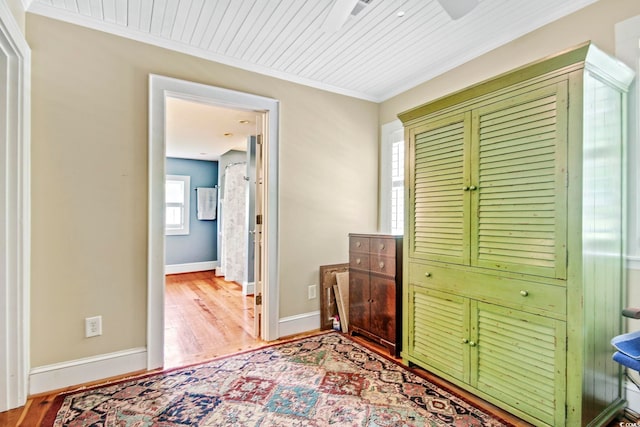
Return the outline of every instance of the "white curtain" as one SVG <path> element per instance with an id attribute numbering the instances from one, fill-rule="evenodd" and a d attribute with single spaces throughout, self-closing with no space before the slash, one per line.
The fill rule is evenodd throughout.
<path id="1" fill-rule="evenodd" d="M 247 193 L 246 168 L 246 162 L 229 166 L 225 169 L 224 196 L 224 209 L 222 215 L 222 252 L 221 267 L 227 281 L 235 281 L 241 284 L 245 276 L 247 250 L 246 209 Z"/>

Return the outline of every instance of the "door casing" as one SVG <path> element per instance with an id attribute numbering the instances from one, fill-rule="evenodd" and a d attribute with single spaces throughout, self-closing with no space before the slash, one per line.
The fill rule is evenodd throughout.
<path id="1" fill-rule="evenodd" d="M 265 190 L 263 230 L 264 276 L 262 330 L 262 339 L 269 341 L 278 338 L 278 192 L 278 126 L 279 102 L 274 99 L 158 75 L 151 74 L 149 80 L 149 146 L 148 237 L 147 364 L 148 370 L 163 367 L 164 351 L 164 256 L 165 252 L 164 221 L 165 133 L 165 97 L 168 96 L 230 108 L 265 112 L 265 137 L 264 180 Z"/>
<path id="2" fill-rule="evenodd" d="M 26 403 L 29 366 L 29 299 L 30 277 L 30 139 L 30 95 L 31 53 L 23 34 L 5 2 L 0 2 L 0 101 L 0 197 L 0 216 L 4 225 L 0 232 L 0 295 L 6 296 L 0 299 L 0 354 L 0 412 L 22 406 Z"/>

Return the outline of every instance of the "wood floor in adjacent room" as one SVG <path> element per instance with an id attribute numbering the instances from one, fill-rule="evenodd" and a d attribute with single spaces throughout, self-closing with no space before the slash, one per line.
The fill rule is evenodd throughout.
<path id="1" fill-rule="evenodd" d="M 234 282 L 229 282 L 215 275 L 213 271 L 166 275 L 165 308 L 165 368 L 183 366 L 211 359 L 215 357 L 261 346 L 266 343 L 253 337 L 254 323 L 254 295 L 242 296 L 242 286 Z"/>

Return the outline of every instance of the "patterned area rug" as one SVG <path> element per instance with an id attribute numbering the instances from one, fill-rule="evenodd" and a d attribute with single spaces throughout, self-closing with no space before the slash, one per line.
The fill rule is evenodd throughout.
<path id="1" fill-rule="evenodd" d="M 338 333 L 330 332 L 230 356 L 199 365 L 123 381 L 109 385 L 58 396 L 45 420 L 45 426 L 315 426 L 501 426 L 505 424 L 393 362 L 363 347 Z"/>

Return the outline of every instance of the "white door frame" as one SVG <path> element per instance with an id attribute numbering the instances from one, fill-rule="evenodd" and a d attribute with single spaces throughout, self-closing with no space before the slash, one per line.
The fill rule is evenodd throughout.
<path id="1" fill-rule="evenodd" d="M 0 136 L 0 203 L 0 214 L 4 227 L 0 229 L 0 412 L 26 404 L 29 363 L 29 307 L 30 259 L 30 69 L 31 61 L 30 50 L 24 37 L 6 3 L 0 0 L 0 101 Z"/>
<path id="2" fill-rule="evenodd" d="M 265 309 L 263 313 L 262 339 L 269 341 L 278 338 L 278 239 L 278 124 L 279 102 L 273 99 L 187 81 L 151 74 L 149 80 L 149 187 L 148 270 L 147 369 L 155 369 L 163 366 L 164 350 L 164 293 L 165 279 L 164 192 L 165 170 L 165 96 L 171 96 L 231 108 L 265 112 L 267 137 L 265 159 L 265 180 L 266 192 L 263 235 L 266 256 L 263 301 Z"/>

